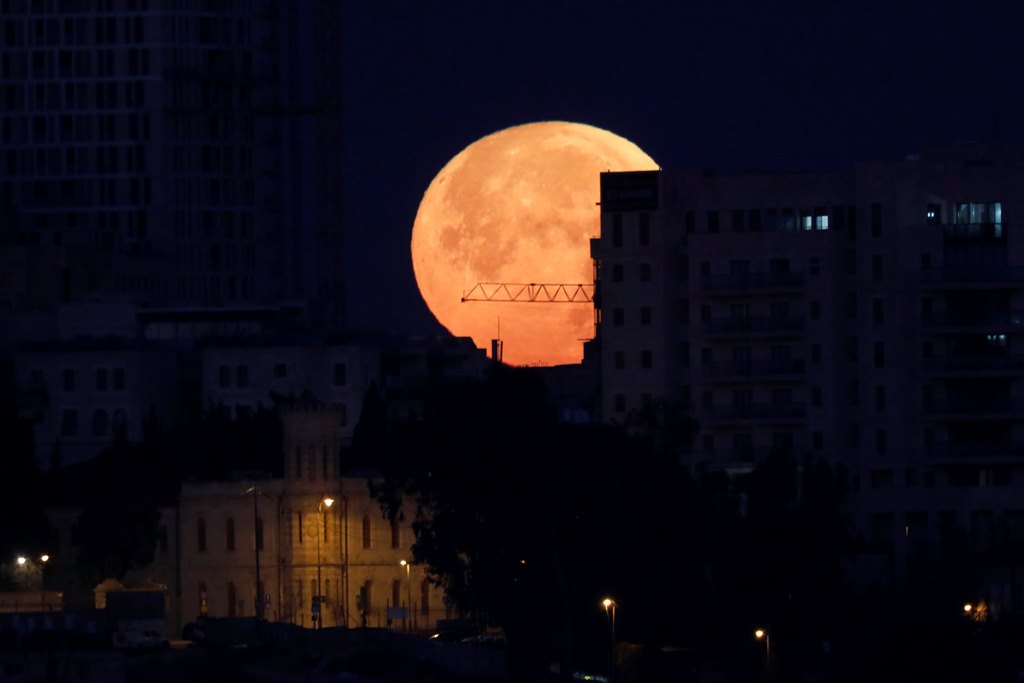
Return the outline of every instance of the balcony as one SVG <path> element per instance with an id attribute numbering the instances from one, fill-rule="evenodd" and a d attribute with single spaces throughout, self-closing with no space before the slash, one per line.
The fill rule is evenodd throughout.
<path id="1" fill-rule="evenodd" d="M 762 421 L 785 422 L 802 421 L 806 412 L 804 405 L 795 403 L 783 404 L 750 404 L 740 404 L 704 407 L 698 411 L 698 421 L 705 419 L 713 421 L 749 421 L 753 420 Z"/>
<path id="2" fill-rule="evenodd" d="M 702 366 L 705 376 L 717 379 L 726 379 L 743 381 L 755 378 L 761 380 L 772 378 L 786 379 L 791 378 L 795 379 L 803 374 L 805 370 L 804 360 L 765 360 L 763 361 L 731 361 L 715 363 Z"/>
<path id="3" fill-rule="evenodd" d="M 746 273 L 738 273 L 706 275 L 701 278 L 701 284 L 704 290 L 720 294 L 743 293 L 753 290 L 798 290 L 802 289 L 804 282 L 803 272 L 756 273 Z"/>
<path id="4" fill-rule="evenodd" d="M 995 266 L 988 268 L 948 268 L 922 271 L 922 280 L 925 285 L 934 288 L 984 288 L 988 287 L 1017 288 L 1024 287 L 1024 268 L 1009 266 Z"/>
<path id="5" fill-rule="evenodd" d="M 925 364 L 925 371 L 931 374 L 954 375 L 1020 374 L 1024 373 L 1024 356 L 1008 355 L 992 355 L 990 356 L 954 356 L 926 359 Z"/>
<path id="6" fill-rule="evenodd" d="M 788 316 L 786 317 L 754 317 L 713 319 L 703 323 L 701 328 L 704 335 L 711 337 L 756 336 L 792 336 L 797 335 L 804 330 L 804 320 L 799 317 Z"/>
<path id="7" fill-rule="evenodd" d="M 954 328 L 970 330 L 1017 331 L 1024 329 L 1024 311 L 1001 311 L 965 310 L 963 311 L 953 311 L 935 312 L 925 315 L 922 322 L 925 327 L 931 329 Z"/>
<path id="8" fill-rule="evenodd" d="M 1020 462 L 1024 462 L 1024 446 L 1007 442 L 1001 443 L 992 443 L 976 442 L 978 443 L 938 444 L 925 447 L 924 452 L 934 461 L 944 464 L 977 464 L 981 463 L 992 464 Z"/>
<path id="9" fill-rule="evenodd" d="M 957 396 L 949 398 L 929 401 L 924 407 L 924 413 L 930 419 L 941 419 L 945 420 L 954 419 L 976 420 L 983 419 L 1012 419 L 1019 418 L 1024 419 L 1024 398 L 998 397 L 970 397 Z"/>

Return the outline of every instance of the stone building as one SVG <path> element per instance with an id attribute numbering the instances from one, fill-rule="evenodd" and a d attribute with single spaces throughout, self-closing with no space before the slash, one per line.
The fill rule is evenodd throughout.
<path id="1" fill-rule="evenodd" d="M 283 412 L 285 471 L 284 479 L 184 483 L 180 503 L 181 620 L 188 623 L 203 613 L 212 616 L 253 616 L 257 610 L 256 595 L 262 596 L 263 617 L 312 627 L 317 610 L 324 626 L 388 626 L 412 629 L 428 629 L 447 616 L 442 593 L 428 582 L 423 568 L 412 564 L 411 510 L 404 521 L 389 521 L 368 489 L 372 474 L 342 473 L 338 457 L 342 426 L 338 409 L 314 402 L 296 404 Z"/>

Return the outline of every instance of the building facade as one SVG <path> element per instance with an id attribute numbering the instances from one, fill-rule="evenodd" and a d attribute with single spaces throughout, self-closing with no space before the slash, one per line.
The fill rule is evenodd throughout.
<path id="1" fill-rule="evenodd" d="M 0 75 L 3 81 L 0 135 L 0 292 L 6 343 L 13 334 L 45 335 L 53 328 L 41 319 L 64 307 L 105 302 L 144 308 L 252 306 L 299 303 L 319 329 L 340 330 L 343 318 L 341 214 L 340 145 L 340 2 L 280 2 L 268 0 L 4 0 L 0 9 Z M 94 316 L 93 328 L 106 334 L 108 321 Z"/>
<path id="2" fill-rule="evenodd" d="M 902 565 L 917 548 L 961 528 L 980 540 L 1023 521 L 1024 459 L 1024 235 L 1015 224 L 1024 213 L 1024 148 L 960 146 L 929 149 L 900 161 L 863 164 L 849 172 L 798 175 L 718 176 L 705 173 L 652 172 L 602 175 L 602 236 L 591 246 L 598 269 L 598 336 L 604 421 L 623 423 L 632 412 L 664 402 L 687 411 L 696 420 L 698 432 L 684 462 L 743 472 L 774 451 L 825 458 L 849 471 L 854 511 L 867 539 Z"/>

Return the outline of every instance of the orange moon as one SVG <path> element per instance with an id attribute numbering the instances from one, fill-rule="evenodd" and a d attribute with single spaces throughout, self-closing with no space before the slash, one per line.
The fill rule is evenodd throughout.
<path id="1" fill-rule="evenodd" d="M 658 165 L 635 144 L 608 131 L 579 123 L 553 121 L 519 125 L 488 135 L 469 145 L 444 166 L 428 187 L 419 206 L 412 231 L 411 250 L 417 286 L 433 315 L 453 336 L 470 336 L 478 347 L 489 348 L 490 340 L 500 336 L 504 344 L 503 361 L 513 365 L 550 365 L 580 363 L 583 355 L 582 341 L 594 338 L 593 305 L 582 303 L 520 303 L 462 302 L 462 296 L 478 283 L 592 284 L 594 275 L 588 240 L 600 234 L 599 180 L 601 171 L 655 170 Z"/>

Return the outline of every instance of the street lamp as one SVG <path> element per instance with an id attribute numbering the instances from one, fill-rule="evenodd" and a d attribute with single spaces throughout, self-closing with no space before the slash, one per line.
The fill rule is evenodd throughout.
<path id="1" fill-rule="evenodd" d="M 601 601 L 601 605 L 604 609 L 610 626 L 611 646 L 609 656 L 609 679 L 614 678 L 614 664 L 616 637 L 616 613 L 617 605 L 615 601 L 608 596 Z"/>
<path id="2" fill-rule="evenodd" d="M 411 631 L 411 564 L 403 558 L 399 564 L 405 568 L 407 577 L 407 594 L 406 617 L 406 630 Z"/>
<path id="3" fill-rule="evenodd" d="M 318 522 L 317 545 L 317 579 L 316 583 L 317 593 L 313 598 L 316 608 L 316 629 L 322 629 L 321 571 L 321 562 L 320 539 L 326 528 L 323 522 L 322 515 L 325 508 L 329 509 L 334 504 L 334 499 L 328 496 L 324 496 L 320 501 L 318 505 Z"/>
<path id="4" fill-rule="evenodd" d="M 758 628 L 754 633 L 756 639 L 765 641 L 766 652 L 765 657 L 765 667 L 768 667 L 770 659 L 770 635 L 766 630 Z"/>

